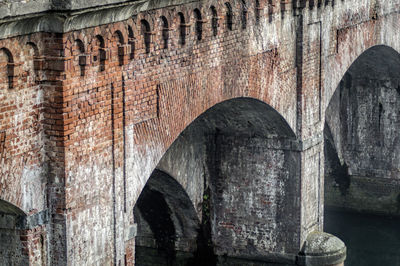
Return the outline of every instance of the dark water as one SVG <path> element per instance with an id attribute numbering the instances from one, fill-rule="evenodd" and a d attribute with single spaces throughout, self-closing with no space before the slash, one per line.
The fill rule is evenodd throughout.
<path id="1" fill-rule="evenodd" d="M 396 218 L 392 217 L 334 211 L 325 211 L 325 231 L 338 237 L 344 241 L 347 247 L 347 258 L 344 266 L 400 266 L 400 217 Z M 140 247 L 136 247 L 136 265 L 141 266 L 165 266 L 169 265 L 180 266 L 184 266 L 188 265 L 193 266 L 200 265 L 205 266 L 209 265 L 228 266 L 239 266 L 278 265 L 278 264 L 268 263 L 255 259 L 244 259 L 224 257 L 216 257 L 211 259 L 201 256 L 195 259 L 193 254 L 179 252 L 174 255 L 172 261 L 168 254 L 164 254 L 156 249 Z M 279 264 L 281 266 L 285 264 Z"/>
<path id="2" fill-rule="evenodd" d="M 292 266 L 292 264 L 287 264 L 266 262 L 261 259 L 251 258 L 235 258 L 222 256 L 218 257 L 210 258 L 199 257 L 195 258 L 192 253 L 177 252 L 172 260 L 167 254 L 164 254 L 158 250 L 153 248 L 140 247 L 136 247 L 136 251 L 135 258 L 137 266 L 287 266 L 285 265 Z"/>
<path id="3" fill-rule="evenodd" d="M 347 258 L 344 266 L 400 266 L 400 218 L 355 213 L 351 213 L 338 211 L 327 211 L 325 214 L 325 221 L 324 230 L 338 237 L 344 241 L 347 247 Z"/>

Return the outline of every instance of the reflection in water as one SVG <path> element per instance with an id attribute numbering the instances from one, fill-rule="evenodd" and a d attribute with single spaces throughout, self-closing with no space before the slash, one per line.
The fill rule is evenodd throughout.
<path id="1" fill-rule="evenodd" d="M 400 266 L 400 217 L 392 217 L 336 211 L 325 211 L 325 219 L 324 230 L 338 237 L 344 241 L 347 247 L 347 258 L 344 266 Z"/>
<path id="2" fill-rule="evenodd" d="M 400 217 L 392 217 L 336 211 L 325 211 L 325 223 L 324 227 L 325 231 L 338 237 L 344 241 L 347 247 L 347 258 L 344 266 L 400 266 Z M 198 265 L 207 266 L 211 265 L 226 266 L 239 266 L 277 265 L 255 260 L 244 260 L 236 258 L 223 257 L 219 257 L 211 263 L 207 258 L 200 259 L 194 254 L 177 252 L 173 262 L 169 261 L 166 254 L 159 250 L 155 249 L 140 247 L 136 247 L 136 265 L 140 266 L 171 265 L 184 266 L 188 265 L 193 266 Z"/>
<path id="3" fill-rule="evenodd" d="M 136 255 L 135 253 L 136 266 L 164 266 L 168 265 L 173 266 L 295 266 L 291 264 L 284 264 L 268 263 L 264 261 L 255 259 L 241 258 L 234 258 L 223 256 L 217 257 L 211 260 L 206 258 L 196 258 L 193 254 L 185 252 L 177 252 L 172 263 L 169 261 L 166 254 L 154 248 L 136 247 Z"/>
<path id="4" fill-rule="evenodd" d="M 268 263 L 264 261 L 255 259 L 241 258 L 235 258 L 223 256 L 211 258 L 198 257 L 194 254 L 182 252 L 177 252 L 174 257 L 174 261 L 172 262 L 167 258 L 167 254 L 159 250 L 152 248 L 140 247 L 136 246 L 135 257 L 136 262 L 134 266 L 294 266 L 291 264 L 284 264 Z"/>

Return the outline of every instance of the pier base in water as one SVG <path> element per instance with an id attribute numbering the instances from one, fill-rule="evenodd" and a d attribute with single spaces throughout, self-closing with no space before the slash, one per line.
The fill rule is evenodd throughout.
<path id="1" fill-rule="evenodd" d="M 330 234 L 322 232 L 311 232 L 308 236 L 298 257 L 297 265 L 312 266 L 343 266 L 346 258 L 346 247 L 344 243 L 338 238 Z"/>

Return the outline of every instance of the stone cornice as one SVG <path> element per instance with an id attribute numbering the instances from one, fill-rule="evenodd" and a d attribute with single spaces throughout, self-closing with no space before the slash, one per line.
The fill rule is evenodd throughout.
<path id="1" fill-rule="evenodd" d="M 148 11 L 165 7 L 174 6 L 197 1 L 195 0 L 171 0 L 167 1 L 145 0 L 137 1 L 97 7 L 74 11 L 48 11 L 44 12 L 18 16 L 0 20 L 0 39 L 2 39 L 34 33 L 41 32 L 64 33 L 76 30 L 103 25 L 126 20 L 142 12 Z"/>

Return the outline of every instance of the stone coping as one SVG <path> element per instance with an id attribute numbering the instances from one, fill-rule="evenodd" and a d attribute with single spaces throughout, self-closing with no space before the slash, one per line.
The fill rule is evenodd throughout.
<path id="1" fill-rule="evenodd" d="M 22 13 L 18 15 L 14 15 L 11 11 L 13 5 L 19 3 L 12 3 L 10 7 L 4 4 L 0 6 L 0 39 L 2 39 L 34 33 L 41 32 L 64 33 L 76 30 L 103 25 L 126 20 L 142 12 L 158 9 L 166 7 L 180 5 L 197 1 L 195 0 L 168 0 L 164 1 L 150 0 L 139 0 L 135 1 L 124 2 L 118 1 L 118 3 L 94 7 L 88 7 L 84 9 L 72 10 L 57 10 L 49 8 L 49 5 L 41 4 L 32 9 L 26 8 L 27 11 L 31 10 L 31 13 Z M 20 8 L 24 7 L 24 4 L 20 4 Z M 27 2 L 31 4 L 36 2 Z"/>

